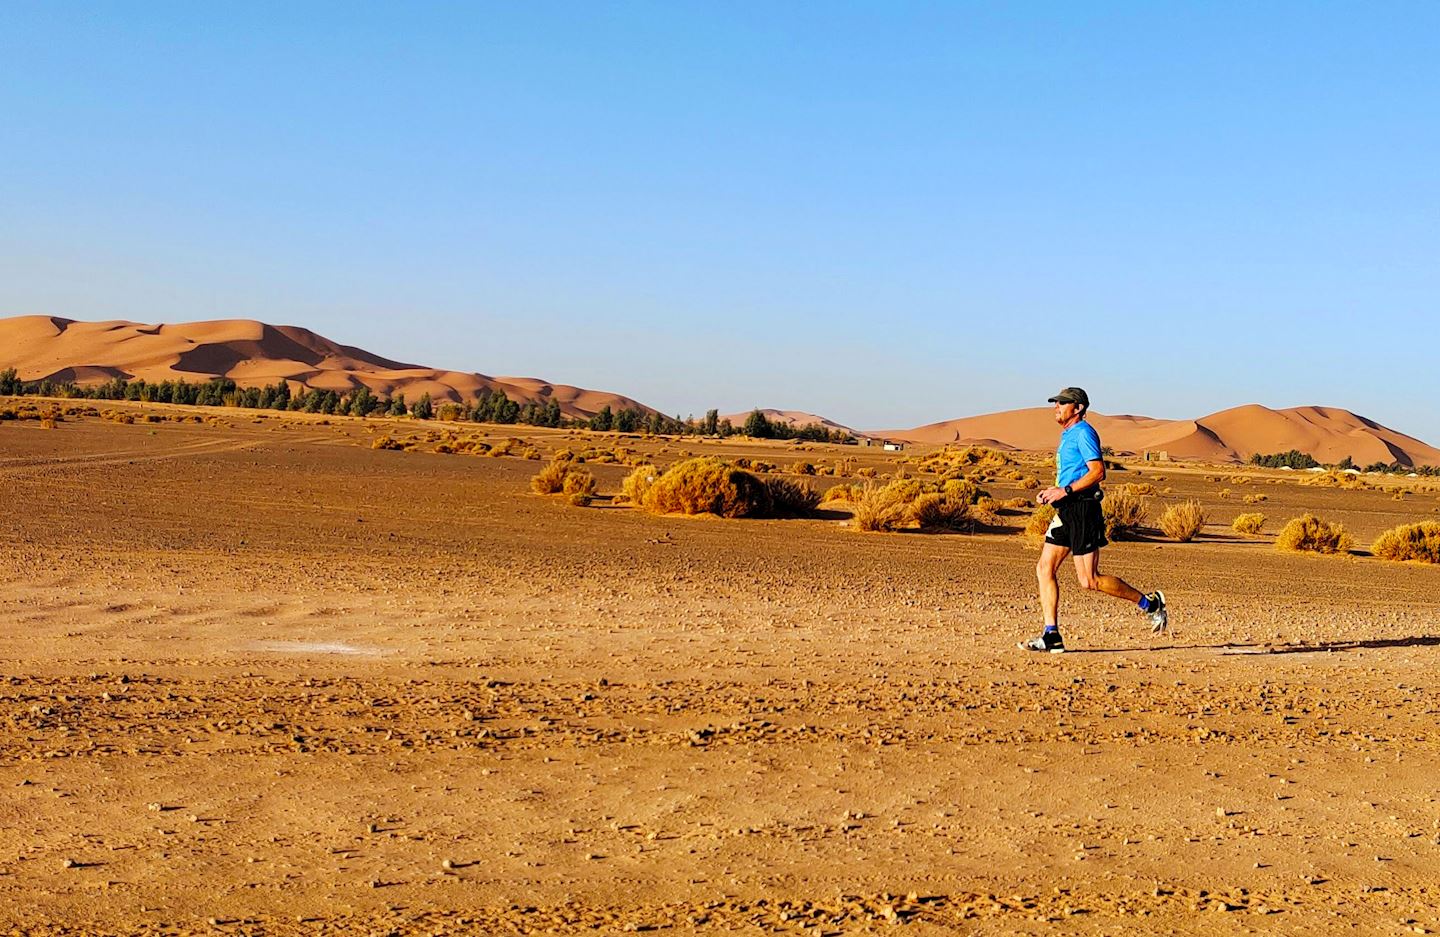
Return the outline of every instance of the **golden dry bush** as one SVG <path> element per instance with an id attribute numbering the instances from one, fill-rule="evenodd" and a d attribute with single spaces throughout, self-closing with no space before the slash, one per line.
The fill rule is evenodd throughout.
<path id="1" fill-rule="evenodd" d="M 1252 480 L 1251 476 L 1241 475 L 1235 475 L 1229 479 L 1231 483 L 1236 486 L 1241 486 L 1250 484 Z"/>
<path id="2" fill-rule="evenodd" d="M 1207 519 L 1206 513 L 1198 500 L 1191 499 L 1168 507 L 1162 513 L 1159 523 L 1161 530 L 1169 537 L 1180 542 L 1190 542 L 1202 529 Z"/>
<path id="3" fill-rule="evenodd" d="M 1327 470 L 1329 471 L 1314 474 L 1301 480 L 1301 485 L 1320 487 L 1334 487 L 1348 489 L 1365 489 L 1371 487 L 1360 475 L 1338 470 Z"/>
<path id="4" fill-rule="evenodd" d="M 1147 482 L 1139 482 L 1137 483 L 1128 483 L 1123 486 L 1136 494 L 1148 496 L 1157 494 L 1155 486 Z"/>
<path id="5" fill-rule="evenodd" d="M 1041 483 L 1039 479 L 1033 476 L 1022 476 L 1017 483 L 1017 487 L 1023 490 L 1035 490 L 1041 488 Z"/>
<path id="6" fill-rule="evenodd" d="M 1014 511 L 1028 509 L 1032 504 L 1031 499 L 1024 497 L 1015 497 L 996 502 L 996 510 L 1002 509 Z"/>
<path id="7" fill-rule="evenodd" d="M 1401 561 L 1413 560 L 1440 565 L 1440 521 L 1422 521 L 1417 523 L 1397 526 L 1384 532 L 1378 536 L 1371 547 L 1374 555 L 1383 559 Z"/>
<path id="8" fill-rule="evenodd" d="M 556 494 L 562 492 L 564 488 L 566 477 L 572 469 L 572 464 L 568 462 L 553 461 L 531 478 L 531 487 L 538 494 Z"/>
<path id="9" fill-rule="evenodd" d="M 1052 505 L 1039 505 L 1031 515 L 1025 527 L 1025 538 L 1031 544 L 1038 547 L 1043 541 L 1047 531 L 1057 512 Z"/>
<path id="10" fill-rule="evenodd" d="M 803 517 L 811 514 L 820 502 L 820 493 L 807 482 L 783 477 L 773 477 L 762 480 L 769 495 L 769 515 L 776 517 Z"/>
<path id="11" fill-rule="evenodd" d="M 1231 489 L 1227 488 L 1221 488 L 1218 493 L 1218 497 L 1221 499 L 1229 499 L 1232 493 Z"/>
<path id="12" fill-rule="evenodd" d="M 404 449 L 404 444 L 394 439 L 388 435 L 382 435 L 374 438 L 371 445 L 372 449 L 398 451 Z"/>
<path id="13" fill-rule="evenodd" d="M 659 469 L 652 464 L 644 463 L 635 467 L 622 482 L 622 498 L 638 506 L 643 506 L 647 494 L 651 486 L 661 474 Z"/>
<path id="14" fill-rule="evenodd" d="M 1261 503 L 1268 500 L 1268 495 L 1261 493 L 1248 493 L 1242 497 L 1245 504 L 1252 504 Z"/>
<path id="15" fill-rule="evenodd" d="M 1302 516 L 1290 519 L 1279 532 L 1275 545 L 1278 550 L 1294 552 L 1314 552 L 1326 554 L 1348 553 L 1353 543 L 1351 535 L 1339 523 L 1331 524 L 1307 512 Z"/>
<path id="16" fill-rule="evenodd" d="M 576 492 L 569 495 L 569 500 L 572 505 L 584 507 L 590 505 L 594 499 L 594 494 L 583 492 Z"/>
<path id="17" fill-rule="evenodd" d="M 653 513 L 703 514 L 708 513 L 724 517 L 762 516 L 769 510 L 769 492 L 760 479 L 744 470 L 712 457 L 700 457 L 682 461 L 671 467 L 652 483 L 644 499 L 644 507 Z"/>
<path id="18" fill-rule="evenodd" d="M 1231 526 L 1235 532 L 1247 535 L 1256 535 L 1260 533 L 1266 518 L 1263 513 L 1241 513 L 1233 520 Z"/>
<path id="19" fill-rule="evenodd" d="M 903 480 L 882 486 L 868 482 L 853 500 L 855 525 L 858 529 L 866 531 L 893 531 L 904 525 L 908 519 L 910 504 L 918 494 L 918 486 L 907 485 Z"/>
<path id="20" fill-rule="evenodd" d="M 816 474 L 816 466 L 810 462 L 801 460 L 792 464 L 789 470 L 791 474 L 812 476 Z"/>
<path id="21" fill-rule="evenodd" d="M 1104 517 L 1107 539 L 1113 540 L 1124 539 L 1137 533 L 1145 524 L 1148 518 L 1148 510 L 1142 496 L 1131 489 L 1130 485 L 1123 485 L 1111 491 L 1106 492 L 1102 501 L 1102 513 Z"/>
<path id="22" fill-rule="evenodd" d="M 971 515 L 971 505 L 965 501 L 948 497 L 936 492 L 922 494 L 910 503 L 908 511 L 909 517 L 922 531 L 959 530 L 973 529 L 975 523 Z"/>
<path id="23" fill-rule="evenodd" d="M 854 500 L 856 488 L 848 484 L 842 483 L 833 486 L 825 491 L 821 499 L 821 503 L 828 503 L 837 501 L 850 502 Z"/>
<path id="24" fill-rule="evenodd" d="M 596 491 L 596 481 L 593 475 L 586 469 L 570 466 L 563 476 L 561 487 L 561 492 L 572 497 L 577 494 L 593 497 Z"/>
<path id="25" fill-rule="evenodd" d="M 855 474 L 860 478 L 874 479 L 878 473 L 875 467 L 866 466 L 858 469 Z"/>

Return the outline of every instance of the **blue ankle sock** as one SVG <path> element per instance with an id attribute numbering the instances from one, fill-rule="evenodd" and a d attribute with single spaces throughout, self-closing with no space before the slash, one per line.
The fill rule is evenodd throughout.
<path id="1" fill-rule="evenodd" d="M 1139 608 L 1142 612 L 1146 612 L 1150 611 L 1151 602 L 1148 596 L 1142 595 L 1138 603 Z"/>
<path id="2" fill-rule="evenodd" d="M 1046 625 L 1044 629 L 1044 633 L 1049 634 L 1058 634 L 1059 632 L 1058 625 Z"/>

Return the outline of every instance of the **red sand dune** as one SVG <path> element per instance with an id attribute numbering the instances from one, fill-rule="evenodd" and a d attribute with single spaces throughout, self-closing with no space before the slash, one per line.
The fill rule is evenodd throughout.
<path id="1" fill-rule="evenodd" d="M 1343 409 L 1311 406 L 1277 410 L 1251 403 L 1192 420 L 1166 420 L 1126 415 L 1113 416 L 1092 412 L 1088 417 L 1106 445 L 1119 452 L 1166 451 L 1173 458 L 1236 462 L 1247 460 L 1252 453 L 1276 453 L 1294 449 L 1308 453 L 1321 462 L 1336 463 L 1348 455 L 1361 466 L 1378 461 L 1406 465 L 1440 465 L 1440 449 Z M 869 435 L 926 443 L 979 443 L 986 440 L 1025 451 L 1053 449 L 1059 434 L 1050 407 L 1037 407 L 945 421 L 906 430 L 876 432 Z"/>
<path id="2" fill-rule="evenodd" d="M 469 402 L 483 389 L 498 390 L 519 403 L 556 400 L 567 417 L 588 417 L 606 406 L 652 412 L 651 408 L 621 395 L 524 378 L 490 377 L 482 374 L 440 370 L 390 360 L 354 347 L 338 344 L 306 329 L 238 319 L 155 325 L 124 321 L 84 322 L 48 316 L 20 316 L 0 320 L 0 367 L 14 366 L 23 381 L 51 380 L 93 384 L 119 377 L 156 382 L 181 379 L 193 382 L 226 376 L 244 387 L 287 381 L 295 388 L 302 387 L 346 393 L 364 386 L 383 398 L 403 393 L 411 402 L 428 392 L 435 401 Z"/>

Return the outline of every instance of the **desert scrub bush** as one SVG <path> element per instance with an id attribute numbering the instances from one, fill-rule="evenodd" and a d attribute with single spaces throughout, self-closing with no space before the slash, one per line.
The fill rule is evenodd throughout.
<path id="1" fill-rule="evenodd" d="M 1349 489 L 1362 489 L 1371 487 L 1368 483 L 1358 475 L 1350 474 L 1343 471 L 1332 470 L 1321 473 L 1317 473 L 1301 480 L 1300 484 L 1307 486 L 1324 487 L 1333 487 Z"/>
<path id="2" fill-rule="evenodd" d="M 1162 514 L 1159 523 L 1161 529 L 1167 536 L 1180 542 L 1190 542 L 1204 526 L 1207 516 L 1198 500 L 1191 499 L 1180 503 L 1168 506 Z"/>
<path id="3" fill-rule="evenodd" d="M 633 469 L 622 482 L 622 496 L 625 500 L 638 506 L 643 506 L 646 495 L 653 484 L 660 475 L 660 471 L 653 464 L 643 463 Z"/>
<path id="4" fill-rule="evenodd" d="M 563 491 L 567 475 L 574 469 L 571 462 L 553 461 L 531 478 L 531 487 L 538 494 L 555 494 Z"/>
<path id="5" fill-rule="evenodd" d="M 1245 504 L 1254 504 L 1263 502 L 1268 500 L 1268 495 L 1261 493 L 1248 493 L 1242 497 Z"/>
<path id="6" fill-rule="evenodd" d="M 996 505 L 997 509 L 1014 510 L 1021 510 L 1028 509 L 1032 503 L 1029 498 L 1021 497 L 1016 497 L 999 501 Z"/>
<path id="7" fill-rule="evenodd" d="M 371 449 L 400 451 L 404 448 L 404 444 L 394 439 L 388 435 L 383 435 L 373 438 L 371 445 Z"/>
<path id="8" fill-rule="evenodd" d="M 1256 535 L 1260 533 L 1266 518 L 1263 513 L 1241 513 L 1233 520 L 1231 526 L 1235 532 L 1247 535 Z"/>
<path id="9" fill-rule="evenodd" d="M 1148 482 L 1125 483 L 1124 487 L 1138 495 L 1149 496 L 1155 495 L 1157 491 L 1154 485 Z"/>
<path id="10" fill-rule="evenodd" d="M 663 473 L 651 484 L 643 502 L 646 509 L 654 513 L 713 514 L 724 517 L 764 516 L 770 508 L 769 490 L 762 481 L 745 470 L 712 457 L 700 457 L 679 462 Z"/>
<path id="11" fill-rule="evenodd" d="M 1244 475 L 1236 475 L 1229 478 L 1230 483 L 1236 486 L 1241 486 L 1250 484 L 1253 481 L 1251 477 Z"/>
<path id="12" fill-rule="evenodd" d="M 867 466 L 858 469 L 855 474 L 859 477 L 869 479 L 874 479 L 877 475 L 877 469 L 873 467 Z"/>
<path id="13" fill-rule="evenodd" d="M 1147 521 L 1148 511 L 1142 496 L 1131 489 L 1131 485 L 1123 485 L 1106 493 L 1101 503 L 1107 539 L 1123 539 L 1136 533 Z"/>
<path id="14" fill-rule="evenodd" d="M 808 483 L 784 477 L 771 477 L 763 480 L 770 502 L 768 515 L 776 517 L 803 517 L 811 514 L 820 502 L 820 493 Z"/>
<path id="15" fill-rule="evenodd" d="M 594 494 L 583 492 L 574 492 L 569 495 L 569 502 L 573 505 L 583 507 L 588 506 L 594 501 Z"/>
<path id="16" fill-rule="evenodd" d="M 1231 497 L 1232 493 L 1231 489 L 1227 488 L 1221 488 L 1218 493 L 1218 497 L 1221 499 L 1228 499 Z"/>
<path id="17" fill-rule="evenodd" d="M 850 502 L 854 501 L 857 490 L 854 486 L 842 483 L 833 486 L 826 490 L 821 499 L 821 503 L 828 503 L 836 501 Z"/>
<path id="18" fill-rule="evenodd" d="M 1353 543 L 1352 538 L 1342 525 L 1329 523 L 1307 512 L 1302 516 L 1290 519 L 1279 532 L 1275 545 L 1278 550 L 1294 552 L 1314 552 L 1327 554 L 1348 553 Z"/>
<path id="19" fill-rule="evenodd" d="M 789 471 L 792 474 L 812 476 L 816 474 L 816 467 L 810 462 L 801 460 L 792 464 Z"/>
<path id="20" fill-rule="evenodd" d="M 1378 536 L 1371 547 L 1374 555 L 1383 559 L 1400 561 L 1415 560 L 1440 565 L 1440 521 L 1423 521 L 1417 523 L 1402 525 L 1389 529 Z"/>
<path id="21" fill-rule="evenodd" d="M 908 504 L 908 518 L 916 523 L 922 531 L 957 530 L 968 530 L 976 527 L 976 522 L 972 515 L 972 506 L 967 501 L 948 497 L 937 492 L 933 492 L 920 495 Z"/>
<path id="22" fill-rule="evenodd" d="M 596 490 L 596 481 L 593 475 L 586 469 L 569 466 L 562 479 L 561 488 L 562 493 L 571 496 L 572 504 L 576 495 L 582 495 L 588 499 L 594 497 Z"/>
<path id="23" fill-rule="evenodd" d="M 1040 505 L 1031 515 L 1025 527 L 1025 538 L 1032 546 L 1039 546 L 1043 541 L 1047 531 L 1057 512 L 1052 505 Z"/>
<path id="24" fill-rule="evenodd" d="M 919 486 L 912 482 L 896 481 L 882 486 L 872 482 L 865 485 L 854 499 L 854 521 L 857 529 L 867 531 L 893 531 L 904 525 L 908 519 L 910 504 L 919 495 Z"/>

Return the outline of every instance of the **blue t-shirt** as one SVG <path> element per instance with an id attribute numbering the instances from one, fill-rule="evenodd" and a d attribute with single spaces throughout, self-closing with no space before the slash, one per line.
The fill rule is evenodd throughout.
<path id="1" fill-rule="evenodd" d="M 1063 431 L 1057 451 L 1057 487 L 1063 487 L 1082 478 L 1088 471 L 1087 462 L 1102 459 L 1100 440 L 1097 431 L 1087 422 L 1083 420 Z"/>

